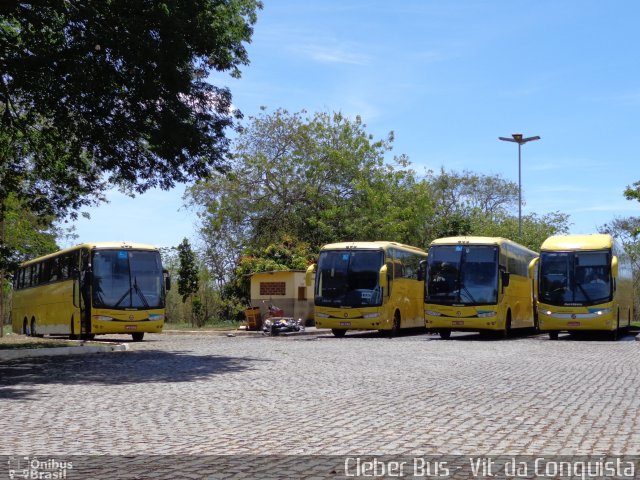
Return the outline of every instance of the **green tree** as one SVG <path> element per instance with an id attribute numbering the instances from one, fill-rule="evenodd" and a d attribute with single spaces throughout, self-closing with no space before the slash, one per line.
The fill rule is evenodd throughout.
<path id="1" fill-rule="evenodd" d="M 374 140 L 366 131 L 360 119 L 351 120 L 338 113 L 318 113 L 310 117 L 304 112 L 291 114 L 285 110 L 278 110 L 273 113 L 252 117 L 235 142 L 231 168 L 225 172 L 214 172 L 210 178 L 195 185 L 188 193 L 188 202 L 199 207 L 203 236 L 209 250 L 208 257 L 215 258 L 227 273 L 246 249 L 262 249 L 289 236 L 315 247 L 336 239 L 362 239 L 374 234 L 378 221 L 371 224 L 358 221 L 363 208 L 372 209 L 369 194 L 392 173 L 384 164 L 384 154 L 390 149 L 392 134 L 385 140 Z"/>
<path id="2" fill-rule="evenodd" d="M 195 313 L 193 307 L 195 302 L 199 311 L 201 305 L 200 300 L 194 302 L 193 295 L 197 293 L 199 289 L 199 272 L 196 263 L 196 256 L 190 245 L 189 241 L 185 238 L 177 248 L 179 261 L 178 280 L 178 293 L 181 295 L 183 304 L 189 299 L 191 300 L 191 320 L 193 324 L 196 319 Z"/>

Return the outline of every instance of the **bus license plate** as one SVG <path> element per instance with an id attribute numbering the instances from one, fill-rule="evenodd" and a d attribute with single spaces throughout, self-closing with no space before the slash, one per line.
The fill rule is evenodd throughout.
<path id="1" fill-rule="evenodd" d="M 577 327 L 575 326 L 580 326 L 580 322 L 568 322 L 568 326 Z"/>
<path id="2" fill-rule="evenodd" d="M 125 330 L 137 330 L 137 326 L 135 325 L 126 325 L 125 328 Z"/>
<path id="3" fill-rule="evenodd" d="M 340 326 L 351 326 L 351 322 L 340 322 Z"/>
<path id="4" fill-rule="evenodd" d="M 457 326 L 462 326 L 464 325 L 464 321 L 452 321 L 452 325 Z"/>

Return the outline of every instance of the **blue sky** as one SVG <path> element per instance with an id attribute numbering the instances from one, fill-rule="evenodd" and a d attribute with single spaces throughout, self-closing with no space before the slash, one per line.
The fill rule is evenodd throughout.
<path id="1" fill-rule="evenodd" d="M 340 111 L 349 116 L 361 115 L 370 133 L 379 138 L 394 130 L 395 140 L 392 155 L 407 154 L 415 171 L 447 169 L 499 175 L 516 183 L 518 179 L 517 144 L 498 141 L 498 137 L 519 133 L 543 137 L 522 147 L 522 174 L 523 214 L 559 211 L 569 214 L 572 233 L 590 233 L 613 218 L 640 215 L 640 203 L 623 199 L 624 187 L 640 179 L 636 158 L 640 110 L 640 2 L 587 0 L 486 1 L 476 0 L 373 1 L 325 0 L 305 3 L 298 0 L 266 0 L 248 49 L 251 62 L 239 80 L 216 74 L 212 82 L 230 86 L 235 104 L 247 117 L 258 114 L 262 105 L 272 111 L 282 106 L 290 111 Z M 152 191 L 132 199 L 113 192 L 110 203 L 89 210 L 92 219 L 75 222 L 78 241 L 129 240 L 164 246 L 176 245 L 185 237 L 198 244 L 196 213 L 183 207 L 184 185 L 169 192 Z"/>

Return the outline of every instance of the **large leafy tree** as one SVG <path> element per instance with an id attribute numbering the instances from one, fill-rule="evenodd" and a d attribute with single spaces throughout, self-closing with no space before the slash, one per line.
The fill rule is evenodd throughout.
<path id="1" fill-rule="evenodd" d="M 351 120 L 339 113 L 317 113 L 309 117 L 305 112 L 291 114 L 284 109 L 270 114 L 264 113 L 250 120 L 235 142 L 231 168 L 225 172 L 215 172 L 208 180 L 197 183 L 189 192 L 188 200 L 199 207 L 208 262 L 221 267 L 220 276 L 233 270 L 240 255 L 247 251 L 259 251 L 288 237 L 307 243 L 312 249 L 330 241 L 351 239 L 356 240 L 387 237 L 387 228 L 397 228 L 394 221 L 382 214 L 386 205 L 394 201 L 379 188 L 391 183 L 400 185 L 404 180 L 385 165 L 383 156 L 390 149 L 392 137 L 375 141 L 366 131 L 366 127 L 359 118 Z M 376 220 L 370 221 L 375 212 Z"/>
<path id="2" fill-rule="evenodd" d="M 249 41 L 260 3 L 256 0 L 187 0 L 167 2 L 131 1 L 88 2 L 77 0 L 55 0 L 44 5 L 27 2 L 13 2 L 3 7 L 0 25 L 0 151 L 3 156 L 1 201 L 12 191 L 37 201 L 47 192 L 49 208 L 65 213 L 106 179 L 131 191 L 142 192 L 153 186 L 168 188 L 189 178 L 203 176 L 221 166 L 228 147 L 224 129 L 234 124 L 230 91 L 206 81 L 212 70 L 239 76 L 239 66 L 249 61 L 243 43 Z"/>

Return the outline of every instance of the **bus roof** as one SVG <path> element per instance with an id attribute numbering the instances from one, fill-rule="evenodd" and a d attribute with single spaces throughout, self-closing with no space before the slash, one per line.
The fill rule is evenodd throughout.
<path id="1" fill-rule="evenodd" d="M 127 242 L 101 242 L 83 243 L 42 256 L 25 261 L 20 265 L 27 265 L 31 263 L 36 263 L 52 257 L 85 248 L 90 249 L 117 249 L 122 248 L 130 250 L 150 250 L 155 251 L 160 250 L 155 246 L 147 244 Z"/>
<path id="2" fill-rule="evenodd" d="M 546 239 L 541 246 L 541 250 L 561 251 L 582 250 L 590 250 L 612 248 L 614 243 L 612 236 L 607 234 L 589 234 L 587 235 L 564 235 L 552 236 Z"/>
<path id="3" fill-rule="evenodd" d="M 426 254 L 426 252 L 420 248 L 407 245 L 400 243 L 389 241 L 354 241 L 350 242 L 342 242 L 327 244 L 322 247 L 320 251 L 333 250 L 355 249 L 364 250 L 385 250 L 394 247 L 410 250 L 424 254 Z"/>
<path id="4" fill-rule="evenodd" d="M 433 240 L 430 245 L 454 245 L 461 244 L 484 245 L 494 245 L 501 246 L 507 244 L 527 250 L 537 255 L 537 253 L 522 245 L 512 240 L 501 237 L 468 236 L 457 236 L 455 237 L 446 237 Z"/>

